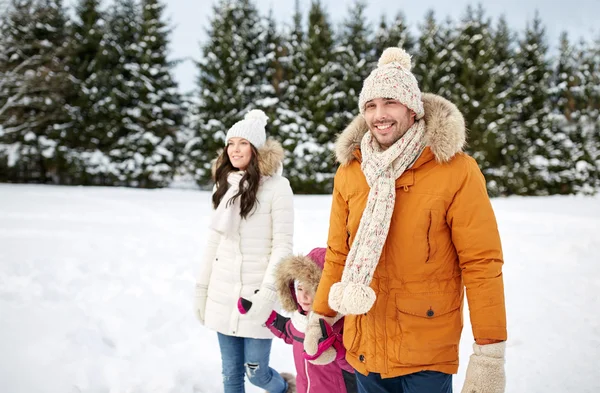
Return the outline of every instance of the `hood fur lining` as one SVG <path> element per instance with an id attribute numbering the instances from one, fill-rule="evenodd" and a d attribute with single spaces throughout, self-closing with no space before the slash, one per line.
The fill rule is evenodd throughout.
<path id="1" fill-rule="evenodd" d="M 275 277 L 278 296 L 284 310 L 291 312 L 297 311 L 298 307 L 294 290 L 294 281 L 297 280 L 308 286 L 310 291 L 314 294 L 316 290 L 321 277 L 322 272 L 315 262 L 306 256 L 299 255 L 295 256 L 292 255 L 285 258 L 278 264 L 275 273 Z"/>
<path id="2" fill-rule="evenodd" d="M 438 95 L 427 93 L 423 93 L 422 98 L 425 111 L 426 135 L 427 144 L 430 148 L 438 162 L 447 162 L 456 154 L 463 151 L 466 141 L 466 130 L 463 116 L 454 104 Z M 356 159 L 353 152 L 359 148 L 362 138 L 368 129 L 365 119 L 362 115 L 358 115 L 337 138 L 335 150 L 337 160 L 342 165 L 347 165 Z"/>

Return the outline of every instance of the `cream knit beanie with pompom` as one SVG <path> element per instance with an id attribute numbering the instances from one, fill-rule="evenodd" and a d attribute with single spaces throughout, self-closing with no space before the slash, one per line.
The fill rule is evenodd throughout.
<path id="1" fill-rule="evenodd" d="M 361 114 L 364 114 L 365 106 L 367 102 L 377 98 L 391 98 L 397 100 L 416 113 L 416 120 L 421 119 L 424 115 L 421 93 L 417 81 L 411 71 L 411 56 L 401 48 L 394 47 L 385 49 L 378 62 L 378 67 L 365 79 L 362 90 L 359 97 L 359 109 Z"/>
<path id="2" fill-rule="evenodd" d="M 250 110 L 244 117 L 244 119 L 239 121 L 232 126 L 227 133 L 225 142 L 226 146 L 230 138 L 237 137 L 243 138 L 247 140 L 257 149 L 263 147 L 266 142 L 266 132 L 265 128 L 269 117 L 261 110 Z"/>

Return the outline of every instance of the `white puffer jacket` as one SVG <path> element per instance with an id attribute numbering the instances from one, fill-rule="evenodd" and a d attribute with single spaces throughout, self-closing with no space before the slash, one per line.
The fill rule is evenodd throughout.
<path id="1" fill-rule="evenodd" d="M 221 333 L 233 336 L 256 338 L 273 338 L 272 334 L 264 325 L 264 321 L 254 320 L 247 315 L 241 316 L 237 308 L 238 297 L 250 298 L 258 288 L 269 288 L 275 291 L 274 268 L 281 260 L 292 253 L 293 228 L 294 224 L 293 194 L 288 180 L 277 173 L 283 158 L 283 150 L 280 144 L 270 139 L 259 151 L 259 162 L 261 174 L 270 177 L 260 185 L 257 195 L 258 202 L 254 212 L 240 223 L 240 237 L 226 239 L 209 228 L 209 237 L 202 261 L 203 265 L 197 279 L 197 284 L 203 287 L 208 287 L 204 318 L 204 326 Z"/>

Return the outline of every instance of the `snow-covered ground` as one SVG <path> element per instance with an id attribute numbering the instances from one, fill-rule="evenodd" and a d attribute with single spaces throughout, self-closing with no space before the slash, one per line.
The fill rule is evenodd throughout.
<path id="1" fill-rule="evenodd" d="M 50 393 L 103 392 L 110 393 L 222 392 L 219 353 L 215 333 L 204 329 L 195 320 L 192 306 L 194 277 L 198 267 L 210 210 L 208 193 L 189 190 L 146 190 L 18 185 L 0 185 L 0 393 Z M 600 362 L 600 197 L 499 198 L 493 201 L 499 223 L 505 254 L 505 279 L 509 329 L 507 363 L 507 393 L 598 392 L 600 388 L 598 369 Z M 296 196 L 296 252 L 305 252 L 326 242 L 330 196 Z M 275 340 L 272 355 L 272 365 L 283 372 L 293 370 L 291 348 Z M 461 369 L 454 381 L 455 391 L 460 392 L 472 339 L 467 317 L 461 348 Z M 248 385 L 248 392 L 260 391 Z"/>

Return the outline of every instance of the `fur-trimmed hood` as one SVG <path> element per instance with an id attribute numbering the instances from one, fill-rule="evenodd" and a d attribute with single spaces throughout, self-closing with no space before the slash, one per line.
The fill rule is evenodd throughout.
<path id="1" fill-rule="evenodd" d="M 315 249 L 306 256 L 300 255 L 295 256 L 291 255 L 283 259 L 277 266 L 275 273 L 275 280 L 279 299 L 284 309 L 289 312 L 297 311 L 299 306 L 295 294 L 294 281 L 298 281 L 309 287 L 308 290 L 315 293 L 321 277 L 323 266 L 325 249 Z M 313 260 L 311 256 L 318 259 L 320 261 Z"/>
<path id="2" fill-rule="evenodd" d="M 423 92 L 422 99 L 425 113 L 424 118 L 426 125 L 425 135 L 427 143 L 438 162 L 447 162 L 456 154 L 463 151 L 466 141 L 466 132 L 464 119 L 462 114 L 454 104 L 438 95 Z M 362 115 L 358 115 L 337 138 L 335 150 L 337 161 L 342 165 L 347 165 L 357 158 L 354 153 L 360 146 L 362 138 L 368 129 L 365 119 Z"/>
<path id="3" fill-rule="evenodd" d="M 284 150 L 280 143 L 272 139 L 267 139 L 266 143 L 258 150 L 258 155 L 259 169 L 262 176 L 270 176 L 282 173 L 284 154 Z M 218 161 L 221 156 L 223 150 L 220 150 L 217 158 L 212 161 L 212 173 L 213 179 L 218 165 Z"/>

